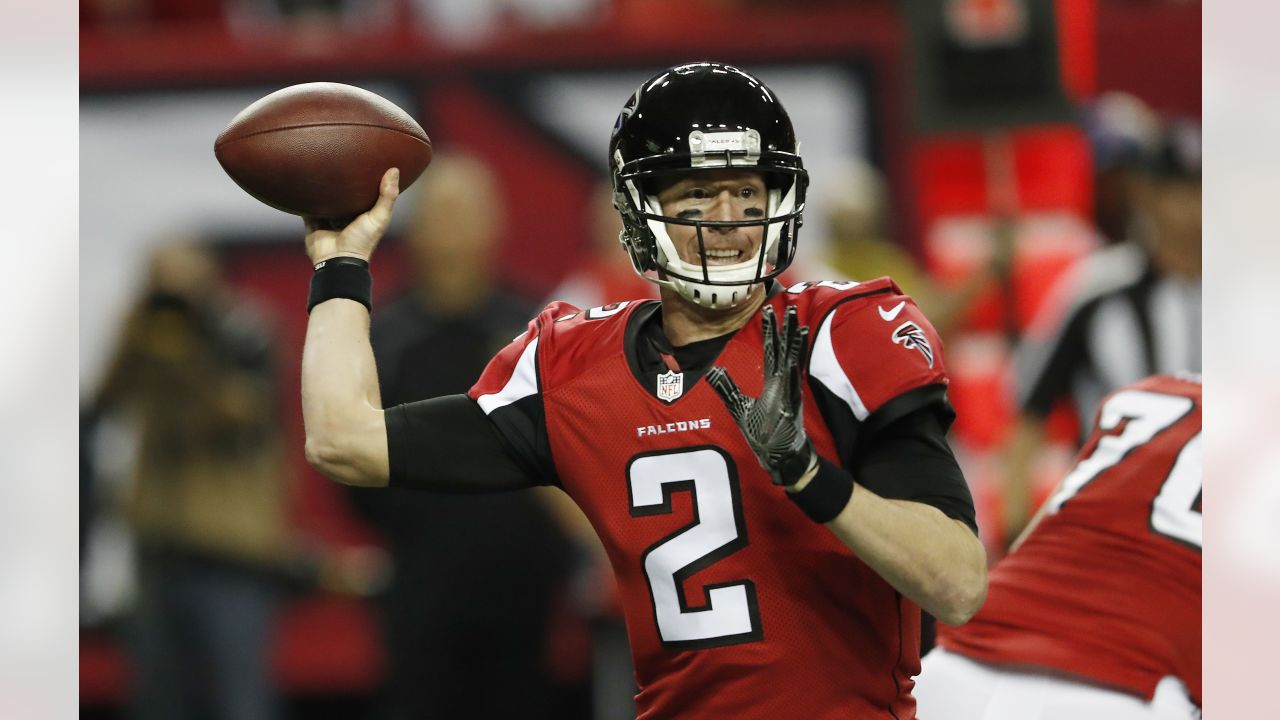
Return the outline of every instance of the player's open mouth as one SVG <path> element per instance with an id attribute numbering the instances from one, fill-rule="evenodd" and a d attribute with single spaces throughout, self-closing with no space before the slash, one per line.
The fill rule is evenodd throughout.
<path id="1" fill-rule="evenodd" d="M 706 253 L 700 256 L 708 266 L 717 265 L 724 265 L 735 264 L 744 260 L 745 252 L 741 250 L 733 249 L 708 249 Z"/>

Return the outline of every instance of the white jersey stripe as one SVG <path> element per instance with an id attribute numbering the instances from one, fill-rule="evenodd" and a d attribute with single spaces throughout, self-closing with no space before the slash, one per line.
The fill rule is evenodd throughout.
<path id="1" fill-rule="evenodd" d="M 1087 348 L 1104 387 L 1109 390 L 1119 388 L 1137 381 L 1151 373 L 1142 352 L 1143 338 L 1141 322 L 1138 312 L 1129 298 L 1123 295 L 1116 295 L 1106 299 L 1098 306 L 1092 322 L 1087 329 Z M 1092 416 L 1092 410 L 1080 414 Z M 1082 437 L 1087 437 L 1087 429 Z M 1082 417 L 1084 423 L 1090 422 Z"/>
<path id="2" fill-rule="evenodd" d="M 810 360 L 809 375 L 820 383 L 849 406 L 858 421 L 865 421 L 869 414 L 866 407 L 858 393 L 837 361 L 831 338 L 831 326 L 835 313 L 828 314 L 824 320 L 815 339 Z"/>
<path id="3" fill-rule="evenodd" d="M 499 408 L 504 407 L 538 392 L 536 369 L 536 350 L 539 340 L 535 338 L 523 351 L 507 383 L 496 393 L 478 396 L 477 403 L 487 415 Z"/>
<path id="4" fill-rule="evenodd" d="M 1148 310 L 1153 326 L 1152 336 L 1155 343 L 1155 366 L 1152 370 L 1159 373 L 1170 373 L 1186 370 L 1198 370 L 1201 366 L 1201 357 L 1198 338 L 1193 336 L 1201 327 L 1201 296 L 1199 282 L 1191 283 L 1169 277 L 1161 280 L 1153 290 L 1148 302 Z"/>

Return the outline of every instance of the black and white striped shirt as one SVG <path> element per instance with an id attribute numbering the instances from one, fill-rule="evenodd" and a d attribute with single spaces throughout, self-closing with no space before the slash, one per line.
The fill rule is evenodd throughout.
<path id="1" fill-rule="evenodd" d="M 1131 242 L 1103 249 L 1077 264 L 1055 292 L 1071 299 L 1061 324 L 1032 328 L 1017 357 L 1019 404 L 1025 414 L 1045 418 L 1060 399 L 1070 397 L 1080 417 L 1082 438 L 1088 433 L 1092 411 L 1107 393 L 1151 374 L 1201 370 L 1201 289 L 1199 281 L 1159 274 L 1142 248 Z"/>

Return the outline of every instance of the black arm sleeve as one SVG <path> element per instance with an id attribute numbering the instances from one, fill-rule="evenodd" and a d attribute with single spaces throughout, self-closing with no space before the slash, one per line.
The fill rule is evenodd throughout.
<path id="1" fill-rule="evenodd" d="M 946 440 L 944 422 L 947 415 L 931 405 L 919 408 L 861 436 L 850 470 L 858 482 L 882 497 L 920 502 L 936 507 L 949 517 L 962 521 L 977 533 L 976 517 L 972 497 L 962 472 Z"/>
<path id="2" fill-rule="evenodd" d="M 525 465 L 517 461 L 514 454 L 480 407 L 466 395 L 451 395 L 396 406 L 386 411 L 391 486 L 454 493 L 480 493 L 528 488 L 541 484 Z"/>

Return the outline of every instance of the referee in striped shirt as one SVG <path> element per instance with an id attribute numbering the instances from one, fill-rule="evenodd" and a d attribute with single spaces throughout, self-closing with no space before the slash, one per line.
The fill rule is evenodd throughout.
<path id="1" fill-rule="evenodd" d="M 1150 374 L 1201 370 L 1201 215 L 1200 132 L 1198 124 L 1183 121 L 1170 123 L 1131 179 L 1135 213 L 1131 239 L 1103 249 L 1079 262 L 1060 284 L 1049 307 L 1055 318 L 1036 322 L 1017 353 L 1020 417 L 1006 454 L 1004 495 L 1006 542 L 1013 541 L 1030 516 L 1031 471 L 1043 442 L 1046 417 L 1059 402 L 1068 399 L 1076 409 L 1083 439 L 1092 420 L 1089 412 L 1107 393 Z"/>

